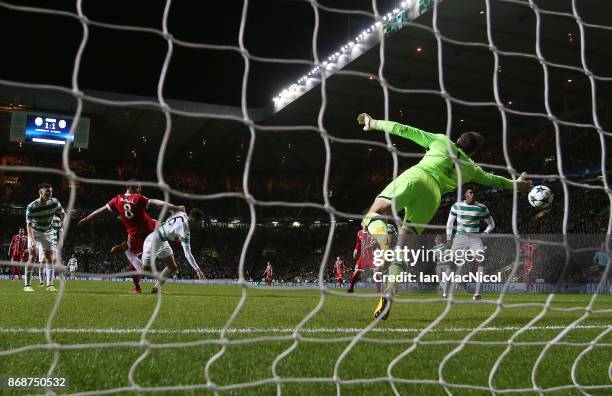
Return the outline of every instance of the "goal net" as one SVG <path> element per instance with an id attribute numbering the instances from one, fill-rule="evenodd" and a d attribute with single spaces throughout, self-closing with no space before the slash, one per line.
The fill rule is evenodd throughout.
<path id="1" fill-rule="evenodd" d="M 65 9 L 0 2 L 4 17 L 53 24 L 75 22 L 79 27 L 69 85 L 51 84 L 32 75 L 19 80 L 0 75 L 0 89 L 5 123 L 0 168 L 4 241 L 24 225 L 26 205 L 38 196 L 37 183 L 50 179 L 67 214 L 58 245 L 65 265 L 73 253 L 88 263 L 71 272 L 62 264 L 57 295 L 23 294 L 9 280 L 14 267 L 37 272 L 39 265 L 3 259 L 3 300 L 8 308 L 0 321 L 0 374 L 3 390 L 86 395 L 183 392 L 190 394 L 608 394 L 612 389 L 611 191 L 608 178 L 612 88 L 610 6 L 606 1 L 482 0 L 424 0 L 353 2 L 341 1 L 272 2 L 261 12 L 261 2 L 237 1 L 239 14 L 201 15 L 201 25 L 210 17 L 238 20 L 232 42 L 182 39 L 172 30 L 171 15 L 179 5 L 167 0 L 159 8 L 160 23 L 153 27 L 92 18 L 82 0 Z M 359 113 L 428 130 L 455 142 L 462 132 L 478 131 L 487 139 L 483 150 L 473 158 L 484 171 L 516 180 L 521 176 L 551 190 L 554 198 L 546 210 L 533 209 L 515 181 L 512 190 L 461 182 L 461 168 L 471 163 L 447 146 L 459 187 L 443 195 L 429 222 L 404 222 L 400 195 L 390 200 L 393 216 L 386 216 L 388 248 L 395 248 L 408 230 L 411 249 L 427 249 L 446 241 L 447 219 L 470 187 L 495 221 L 495 231 L 480 236 L 486 253 L 485 274 L 500 276 L 489 281 L 440 281 L 435 262 L 419 259 L 404 271 L 415 276 L 376 292 L 378 269 L 353 280 L 355 236 L 367 211 L 386 185 L 422 159 L 429 148 L 386 132 L 362 131 L 356 119 Z M 128 176 L 160 200 L 205 209 L 204 229 L 191 229 L 191 247 L 208 280 L 195 282 L 180 247 L 173 252 L 182 271 L 151 299 L 133 299 L 117 290 L 134 275 L 152 282 L 162 278 L 159 270 L 131 271 L 108 254 L 120 231 L 112 221 L 79 228 L 76 223 L 92 209 L 81 201 L 102 203 L 125 188 Z M 80 82 L 85 60 L 98 31 L 109 32 L 110 48 L 132 34 L 161 41 L 155 97 L 112 94 L 83 89 Z M 240 90 L 239 107 L 174 100 L 166 91 L 175 58 L 227 52 L 235 57 L 215 70 L 190 70 L 188 80 L 198 87 L 200 77 L 215 88 L 209 98 L 233 85 Z M 38 108 L 49 114 L 71 114 L 53 166 L 39 157 L 33 143 L 56 138 L 20 136 L 12 115 L 21 112 L 25 127 Z M 282 47 L 274 56 L 263 56 L 249 48 L 258 24 L 281 24 L 288 39 L 302 18 L 313 22 L 305 44 L 310 55 L 302 59 L 277 55 L 293 51 Z M 105 141 L 100 119 L 106 128 L 162 128 L 158 137 L 135 129 L 140 148 L 129 149 L 122 141 Z M 109 158 L 126 154 L 133 161 L 104 170 L 103 158 L 86 156 L 94 144 L 104 145 Z M 279 86 L 264 107 L 250 106 L 254 92 Z M 345 30 L 346 41 L 330 44 L 324 33 Z M 297 7 L 282 23 L 269 9 Z M 336 257 L 344 258 L 349 276 L 334 273 Z M 481 274 L 480 265 L 465 265 L 458 274 Z M 240 84 L 227 78 L 236 64 L 240 65 Z M 275 75 L 290 69 L 293 80 L 279 82 Z M 337 278 L 356 288 L 350 295 Z M 164 207 L 157 218 L 162 224 L 169 211 Z M 377 317 L 372 314 L 380 301 L 385 302 Z M 272 262 L 275 272 L 266 272 L 265 262 Z M 205 163 L 207 156 L 221 163 Z"/>

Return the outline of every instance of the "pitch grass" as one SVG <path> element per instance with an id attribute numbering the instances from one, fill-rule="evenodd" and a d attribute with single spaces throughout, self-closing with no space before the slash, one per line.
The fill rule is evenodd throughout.
<path id="1" fill-rule="evenodd" d="M 336 386 L 331 380 L 336 362 L 357 331 L 332 332 L 337 329 L 363 328 L 370 323 L 375 299 L 326 295 L 322 309 L 306 323 L 305 328 L 324 328 L 326 332 L 304 332 L 296 347 L 276 365 L 278 377 L 305 381 L 281 385 L 282 394 L 295 395 L 336 394 Z M 395 303 L 389 320 L 378 324 L 378 329 L 418 329 L 410 332 L 387 331 L 368 333 L 368 339 L 357 343 L 339 365 L 338 376 L 341 380 L 374 379 L 371 383 L 340 384 L 341 393 L 349 395 L 393 395 L 390 384 L 383 380 L 390 362 L 412 344 L 411 340 L 443 312 L 447 302 L 440 301 L 423 303 Z M 55 375 L 69 378 L 69 387 L 57 393 L 70 393 L 128 387 L 128 371 L 148 348 L 138 345 L 142 335 L 136 332 L 123 333 L 65 332 L 52 333 L 52 341 L 63 346 L 81 344 L 76 349 L 61 350 Z M 30 295 L 23 292 L 21 282 L 0 281 L 0 376 L 46 376 L 53 359 L 53 352 L 45 348 L 45 333 L 13 330 L 18 328 L 43 329 L 58 295 L 39 289 Z M 156 332 L 146 335 L 147 342 L 156 345 L 219 339 L 214 330 L 224 326 L 240 299 L 241 288 L 234 286 L 192 285 L 170 284 L 166 289 L 173 294 L 162 297 L 161 309 L 152 327 Z M 52 327 L 58 329 L 137 329 L 145 326 L 156 306 L 157 295 L 129 295 L 129 283 L 86 281 L 68 281 Z M 256 338 L 257 342 L 228 345 L 224 353 L 210 368 L 211 381 L 219 386 L 260 381 L 259 385 L 219 392 L 234 395 L 269 395 L 277 394 L 271 367 L 277 356 L 293 345 L 293 340 L 261 340 L 263 336 L 288 337 L 291 332 L 229 332 L 226 337 L 232 341 Z M 440 363 L 471 330 L 495 312 L 496 305 L 483 303 L 454 304 L 444 320 L 421 340 L 441 342 L 437 344 L 422 344 L 392 369 L 394 378 L 438 381 Z M 506 307 L 486 327 L 498 329 L 478 333 L 472 340 L 501 343 L 467 345 L 446 363 L 442 375 L 447 383 L 487 387 L 490 370 L 515 331 L 503 328 L 523 326 L 543 310 L 540 306 Z M 283 329 L 295 327 L 321 301 L 318 290 L 272 289 L 259 288 L 247 290 L 247 298 L 232 327 L 256 329 Z M 150 349 L 134 371 L 134 381 L 142 387 L 154 387 L 205 384 L 204 369 L 206 362 L 222 348 L 219 344 Z M 549 310 L 536 325 L 538 330 L 527 331 L 517 338 L 516 342 L 545 342 L 553 339 L 562 329 L 546 329 L 545 326 L 565 326 L 584 315 L 590 295 L 557 295 L 550 308 L 575 308 L 570 311 Z M 493 379 L 494 387 L 501 389 L 532 388 L 531 371 L 544 345 L 514 346 L 500 365 Z M 573 384 L 569 373 L 574 359 L 587 347 L 557 345 L 549 349 L 535 374 L 538 387 L 547 388 Z M 599 345 L 583 356 L 577 371 L 577 382 L 582 385 L 611 385 L 608 371 L 612 356 L 612 346 Z M 570 331 L 561 341 L 587 344 L 612 325 L 612 313 L 592 313 L 579 324 L 585 326 Z M 407 395 L 445 395 L 445 390 L 438 384 L 397 384 L 398 391 Z M 506 304 L 544 303 L 548 295 L 506 295 Z M 485 395 L 491 392 L 459 387 L 449 387 L 453 395 Z M 593 310 L 612 309 L 612 296 L 597 296 Z M 161 390 L 157 394 L 213 394 L 203 388 L 179 391 Z M 401 297 L 427 300 L 437 296 L 432 293 L 412 293 Z M 5 352 L 29 345 L 40 345 L 37 349 L 11 354 Z M 92 348 L 82 344 L 125 343 L 111 348 Z M 579 390 L 568 388 L 549 393 L 554 395 L 580 394 Z M 589 389 L 593 395 L 611 394 L 612 389 Z M 210 329 L 210 333 L 187 333 L 184 329 Z M 607 334 L 598 343 L 612 343 L 612 334 Z M 14 390 L 0 389 L 0 394 L 19 394 Z M 463 293 L 458 299 L 468 303 L 470 296 Z M 484 294 L 484 299 L 491 302 L 498 296 Z M 341 337 L 337 342 L 320 342 Z M 315 378 L 318 382 L 306 382 L 307 378 Z M 119 394 L 135 394 L 122 390 Z"/>

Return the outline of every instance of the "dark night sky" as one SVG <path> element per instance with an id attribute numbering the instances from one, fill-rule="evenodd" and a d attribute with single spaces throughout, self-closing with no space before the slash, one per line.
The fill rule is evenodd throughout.
<path id="1" fill-rule="evenodd" d="M 74 58 L 82 36 L 82 29 L 79 20 L 65 17 L 16 11 L 0 8 L 0 34 L 5 38 L 3 52 L 10 55 L 10 62 L 3 62 L 0 78 L 20 81 L 70 86 Z M 80 88 L 148 96 L 156 96 L 157 83 L 167 46 L 162 36 L 144 33 L 120 31 L 92 26 L 83 59 L 79 79 Z M 169 98 L 228 105 L 239 105 L 244 65 L 242 57 L 234 51 L 193 49 L 175 46 L 165 85 L 164 95 Z M 251 54 L 266 57 L 312 59 L 312 39 L 315 15 L 310 2 L 299 0 L 250 0 L 248 9 L 245 38 L 245 45 Z M 191 42 L 238 46 L 238 37 L 243 1 L 235 0 L 197 2 L 183 0 L 172 2 L 168 27 L 175 38 Z M 161 29 L 164 1 L 131 2 L 112 0 L 99 1 L 85 0 L 82 5 L 84 14 L 91 20 L 96 21 Z M 272 96 L 312 67 L 252 61 L 248 89 L 248 107 L 262 107 L 270 104 Z M 373 21 L 363 15 L 334 13 L 319 9 L 320 23 L 318 46 L 320 57 L 326 57 Z M 372 12 L 372 2 L 368 0 L 321 0 L 320 4 L 331 7 Z M 47 7 L 76 13 L 76 1 L 20 1 L 12 0 L 13 4 Z M 397 0 L 378 0 L 379 12 L 386 12 L 395 7 Z"/>

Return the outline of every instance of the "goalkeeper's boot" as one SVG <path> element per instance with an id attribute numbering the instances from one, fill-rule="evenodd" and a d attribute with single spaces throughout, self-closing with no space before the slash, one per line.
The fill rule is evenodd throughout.
<path id="1" fill-rule="evenodd" d="M 158 292 L 162 294 L 163 295 L 168 295 L 169 293 L 164 290 L 162 290 L 156 287 L 154 287 L 151 289 L 151 293 L 153 294 L 157 294 Z"/>
<path id="2" fill-rule="evenodd" d="M 388 310 L 387 311 L 381 319 L 383 320 L 387 320 L 390 312 L 391 306 L 391 298 L 386 295 L 381 297 L 377 306 L 374 312 L 374 318 L 378 318 L 384 312 L 386 307 L 388 306 Z"/>
<path id="3" fill-rule="evenodd" d="M 481 296 L 480 294 L 476 294 L 473 296 L 473 300 L 476 301 L 477 301 L 481 300 Z"/>
<path id="4" fill-rule="evenodd" d="M 49 292 L 55 292 L 59 291 L 52 285 L 48 285 L 50 286 L 47 286 L 46 290 Z"/>
<path id="5" fill-rule="evenodd" d="M 353 293 L 354 291 L 354 289 L 352 288 L 348 288 L 347 291 L 347 293 Z"/>
<path id="6" fill-rule="evenodd" d="M 116 254 L 125 252 L 128 248 L 128 246 L 126 242 L 125 241 L 121 243 L 113 246 L 111 249 L 111 254 Z"/>
<path id="7" fill-rule="evenodd" d="M 35 290 L 30 286 L 25 286 L 24 288 L 24 292 L 35 292 Z"/>

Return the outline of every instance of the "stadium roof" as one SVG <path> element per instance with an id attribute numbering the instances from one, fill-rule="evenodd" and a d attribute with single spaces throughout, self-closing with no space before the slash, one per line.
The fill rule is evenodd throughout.
<path id="1" fill-rule="evenodd" d="M 581 65 L 581 32 L 572 14 L 571 1 L 536 1 L 540 11 L 536 12 L 524 1 L 494 1 L 488 16 L 481 1 L 447 0 L 439 4 L 437 26 L 442 37 L 442 70 L 438 66 L 438 47 L 432 29 L 433 12 L 429 11 L 385 40 L 383 76 L 393 89 L 388 91 L 389 118 L 436 132 L 446 131 L 448 108 L 440 88 L 439 75 L 443 76 L 444 88 L 451 99 L 452 136 L 469 129 L 481 131 L 491 142 L 502 138 L 502 119 L 495 102 L 492 76 L 497 75 L 500 99 L 506 109 L 508 132 L 511 136 L 535 128 L 551 128 L 546 116 L 543 68 L 537 55 L 536 22 L 540 22 L 540 49 L 548 71 L 548 102 L 554 115 L 560 119 L 591 124 L 591 84 Z M 326 104 L 322 112 L 320 85 L 316 87 L 275 113 L 271 98 L 278 92 L 269 90 L 269 106 L 249 109 L 249 115 L 258 124 L 269 126 L 312 126 L 293 130 L 257 130 L 252 170 L 268 173 L 324 170 L 325 147 L 317 129 L 319 115 L 328 134 L 339 139 L 366 139 L 384 142 L 384 135 L 366 135 L 355 125 L 356 114 L 366 111 L 379 118 L 385 117 L 385 96 L 379 78 L 380 52 L 378 44 L 326 80 Z M 240 108 L 169 99 L 170 106 L 178 110 L 232 116 L 235 120 L 177 115 L 173 116 L 172 133 L 167 153 L 169 159 L 206 170 L 241 171 L 247 153 L 250 131 L 239 119 L 243 117 Z M 115 106 L 87 101 L 83 113 L 92 119 L 92 135 L 87 157 L 115 161 L 129 161 L 134 148 L 137 153 L 137 160 L 155 161 L 165 126 L 165 119 L 160 110 L 150 106 Z M 0 92 L 0 104 L 20 104 L 32 109 L 72 113 L 77 101 L 68 93 L 32 90 L 2 86 Z M 365 145 L 345 144 L 338 140 L 331 145 L 333 169 L 341 171 L 391 164 L 391 157 L 384 149 Z M 584 56 L 594 76 L 611 77 L 612 50 L 608 43 L 612 41 L 612 30 L 585 25 Z M 608 1 L 578 1 L 578 13 L 585 24 L 606 26 L 612 7 Z M 597 104 L 610 104 L 610 81 L 595 79 Z M 88 95 L 119 101 L 140 99 L 155 102 L 155 98 L 87 91 Z M 490 16 L 493 42 L 498 51 L 500 68 L 494 73 L 494 58 L 487 39 L 487 20 Z M 8 112 L 1 112 L 0 117 L 4 142 L 8 135 Z M 397 141 L 397 147 L 405 152 L 422 153 L 413 144 Z M 312 66 L 295 64 L 295 80 Z M 518 112 L 540 113 L 536 117 Z M 351 74 L 347 71 L 358 71 L 361 75 Z M 279 85 L 269 82 L 276 89 Z"/>

